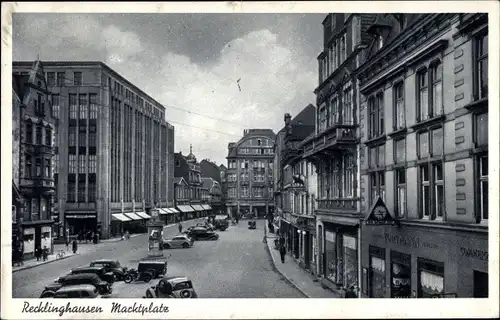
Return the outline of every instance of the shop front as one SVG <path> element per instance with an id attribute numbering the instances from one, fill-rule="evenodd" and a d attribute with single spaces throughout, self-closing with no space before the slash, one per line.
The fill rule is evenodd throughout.
<path id="1" fill-rule="evenodd" d="M 314 216 L 300 215 L 293 215 L 296 219 L 297 234 L 298 252 L 299 265 L 304 269 L 310 271 L 314 274 L 315 267 L 314 250 L 315 240 L 316 235 L 315 226 L 316 225 Z"/>
<path id="2" fill-rule="evenodd" d="M 195 214 L 193 218 L 200 218 L 204 217 L 204 213 L 205 209 L 199 204 L 195 204 L 191 205 L 195 211 Z"/>
<path id="3" fill-rule="evenodd" d="M 50 255 L 53 251 L 52 227 L 53 221 L 51 220 L 40 220 L 36 221 L 24 222 L 22 223 L 23 245 L 24 252 L 23 257 L 25 259 L 34 257 L 36 248 L 42 249 L 47 248 Z"/>
<path id="4" fill-rule="evenodd" d="M 176 216 L 177 218 L 180 214 L 180 211 L 173 207 L 170 207 L 166 209 L 166 210 L 171 213 L 167 215 L 167 216 L 166 224 L 174 224 L 176 221 Z"/>
<path id="5" fill-rule="evenodd" d="M 69 229 L 70 236 L 75 235 L 81 234 L 85 234 L 89 232 L 95 232 L 97 229 L 97 215 L 96 211 L 66 211 L 64 216 L 65 218 L 65 226 L 64 230 Z"/>
<path id="6" fill-rule="evenodd" d="M 111 235 L 114 237 L 123 235 L 125 231 L 125 223 L 131 221 L 131 219 L 120 212 L 116 212 L 111 214 L 111 226 L 110 224 Z"/>
<path id="7" fill-rule="evenodd" d="M 488 236 L 487 229 L 482 227 L 448 227 L 444 225 L 420 221 L 397 221 L 388 219 L 382 224 L 380 218 L 369 215 L 362 225 L 362 297 L 385 298 L 434 298 L 455 297 L 464 298 L 488 296 Z M 391 216 L 387 211 L 381 210 L 378 215 L 384 215 Z"/>
<path id="8" fill-rule="evenodd" d="M 320 244 L 318 247 L 318 262 L 319 260 L 318 274 L 321 278 L 322 284 L 335 291 L 344 292 L 357 296 L 359 287 L 358 274 L 359 267 L 358 250 L 358 246 L 359 220 L 352 218 L 342 220 L 333 216 L 321 215 L 317 215 L 318 223 L 318 231 L 323 233 L 319 238 Z"/>
<path id="9" fill-rule="evenodd" d="M 178 209 L 181 213 L 181 221 L 189 220 L 194 218 L 196 211 L 192 206 L 188 205 L 178 205 L 177 207 Z"/>

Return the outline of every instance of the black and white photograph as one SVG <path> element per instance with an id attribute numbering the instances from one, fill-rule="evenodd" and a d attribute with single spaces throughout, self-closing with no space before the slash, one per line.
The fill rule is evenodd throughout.
<path id="1" fill-rule="evenodd" d="M 2 56 L 2 315 L 8 301 L 19 301 L 6 319 L 41 317 L 25 311 L 27 303 L 49 306 L 44 316 L 58 316 L 55 305 L 68 305 L 62 318 L 75 317 L 68 304 L 104 306 L 96 318 L 179 317 L 196 317 L 194 312 L 170 299 L 193 299 L 193 306 L 218 309 L 234 302 L 211 298 L 236 299 L 239 307 L 219 312 L 217 317 L 272 318 L 350 318 L 362 306 L 365 317 L 402 317 L 414 315 L 443 316 L 436 308 L 467 303 L 479 303 L 469 316 L 498 316 L 498 136 L 498 3 L 481 1 L 485 9 L 472 5 L 461 9 L 460 1 L 409 2 L 406 10 L 403 2 L 313 2 L 315 10 L 275 3 L 201 3 L 119 3 L 73 3 L 2 4 Z M 151 308 L 141 314 L 114 313 L 110 303 Z M 415 310 L 391 314 L 390 305 L 411 304 Z M 170 305 L 170 314 L 153 314 L 152 305 Z M 426 310 L 416 306 L 424 300 L 436 307 Z M 489 125 L 489 105 L 493 102 L 493 123 Z"/>

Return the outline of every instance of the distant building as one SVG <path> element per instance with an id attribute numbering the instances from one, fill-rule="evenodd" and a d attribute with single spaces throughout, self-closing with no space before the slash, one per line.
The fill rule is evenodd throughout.
<path id="1" fill-rule="evenodd" d="M 55 135 L 54 180 L 56 188 L 54 218 L 60 227 L 57 233 L 62 237 L 67 228 L 70 234 L 76 234 L 80 232 L 97 231 L 105 238 L 122 232 L 124 227 L 128 229 L 143 224 L 150 216 L 158 213 L 158 209 L 173 206 L 173 172 L 169 172 L 173 167 L 174 127 L 165 121 L 165 108 L 159 103 L 102 62 L 44 62 L 44 75 L 50 95 L 51 109 L 46 105 L 48 115 L 55 119 Z M 28 73 L 32 64 L 26 62 L 13 62 L 13 75 Z"/>
<path id="2" fill-rule="evenodd" d="M 225 186 L 225 168 L 223 165 L 219 166 L 213 162 L 207 159 L 205 159 L 200 162 L 200 167 L 202 179 L 208 177 L 212 179 L 217 182 L 218 187 L 217 188 L 220 193 L 216 197 L 217 201 L 211 201 L 210 205 L 212 209 L 212 213 L 221 212 L 226 213 L 225 200 L 222 193 L 223 191 L 223 186 Z M 204 185 L 205 188 L 209 185 Z"/>
<path id="3" fill-rule="evenodd" d="M 265 217 L 270 213 L 274 213 L 273 188 L 273 161 L 274 155 L 273 148 L 275 135 L 271 129 L 249 129 L 244 131 L 243 137 L 237 143 L 229 143 L 228 148 L 228 168 L 226 174 L 228 186 L 226 207 L 227 206 L 227 213 L 233 216 L 238 213 L 242 215 L 251 213 L 259 217 Z"/>
<path id="4" fill-rule="evenodd" d="M 16 212 L 15 221 L 13 221 L 13 236 L 15 240 L 13 246 L 24 246 L 24 258 L 34 256 L 35 250 L 46 248 L 52 251 L 52 237 L 54 193 L 54 183 L 53 166 L 54 146 L 55 120 L 52 116 L 50 107 L 49 92 L 45 79 L 44 67 L 41 62 L 38 60 L 26 67 L 24 72 L 13 72 L 13 159 L 13 203 Z"/>
<path id="5" fill-rule="evenodd" d="M 202 201 L 204 204 L 208 204 L 211 208 L 212 215 L 220 214 L 220 213 L 224 214 L 225 212 L 221 210 L 222 204 L 222 193 L 221 186 L 219 182 L 211 178 L 202 177 L 203 190 L 204 189 L 208 191 L 206 195 L 202 195 Z"/>

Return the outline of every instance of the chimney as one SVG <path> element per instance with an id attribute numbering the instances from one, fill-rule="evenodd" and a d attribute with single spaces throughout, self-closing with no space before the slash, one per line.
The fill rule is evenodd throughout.
<path id="1" fill-rule="evenodd" d="M 286 137 L 290 136 L 292 132 L 291 119 L 291 115 L 288 113 L 287 112 L 284 116 L 285 126 L 285 137 Z"/>

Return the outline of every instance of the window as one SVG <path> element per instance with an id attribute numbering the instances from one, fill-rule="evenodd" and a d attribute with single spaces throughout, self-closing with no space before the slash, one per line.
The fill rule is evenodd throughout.
<path id="1" fill-rule="evenodd" d="M 96 125 L 91 125 L 93 124 L 89 125 L 89 138 L 88 136 L 89 141 L 88 143 L 89 147 L 96 147 Z"/>
<path id="2" fill-rule="evenodd" d="M 65 73 L 63 72 L 57 72 L 57 86 L 59 87 L 63 87 L 65 82 Z"/>
<path id="3" fill-rule="evenodd" d="M 475 117 L 475 141 L 476 147 L 483 146 L 487 146 L 488 144 L 488 113 L 482 113 L 484 114 L 480 114 Z"/>
<path id="4" fill-rule="evenodd" d="M 54 154 L 53 158 L 54 164 L 54 173 L 58 173 L 59 161 L 59 154 L 55 153 L 57 154 Z"/>
<path id="5" fill-rule="evenodd" d="M 79 128 L 79 132 L 78 143 L 80 147 L 85 147 L 87 145 L 86 140 L 86 129 L 88 129 L 84 126 L 80 126 Z"/>
<path id="6" fill-rule="evenodd" d="M 394 105 L 395 103 L 394 112 L 394 129 L 399 130 L 397 129 L 401 129 L 405 127 L 405 116 L 404 93 L 404 82 L 400 82 L 395 85 L 393 89 L 394 91 Z"/>
<path id="7" fill-rule="evenodd" d="M 391 298 L 411 298 L 411 256 L 407 254 L 401 253 L 395 251 L 391 251 Z"/>
<path id="8" fill-rule="evenodd" d="M 41 126 L 37 126 L 36 129 L 36 144 L 38 145 L 42 145 L 42 132 L 43 134 L 42 128 Z"/>
<path id="9" fill-rule="evenodd" d="M 355 174 L 354 170 L 355 170 L 354 156 L 351 154 L 346 154 L 343 158 L 343 163 L 344 169 L 342 173 L 343 175 L 343 197 L 347 198 L 355 196 L 354 195 L 354 178 Z"/>
<path id="10" fill-rule="evenodd" d="M 69 147 L 73 147 L 76 146 L 76 127 L 74 126 L 70 126 L 68 127 L 69 133 L 69 139 L 68 143 Z"/>
<path id="11" fill-rule="evenodd" d="M 70 177 L 68 177 L 68 182 L 67 197 L 67 201 L 71 203 L 77 202 L 76 201 L 76 184 L 75 180 L 70 180 Z"/>
<path id="12" fill-rule="evenodd" d="M 432 298 L 437 297 L 444 293 L 444 264 L 439 262 L 418 258 L 418 298 Z"/>
<path id="13" fill-rule="evenodd" d="M 488 211 L 488 155 L 483 155 L 479 157 L 479 170 L 478 174 L 479 182 L 478 180 L 479 186 L 479 203 L 480 221 L 487 222 L 489 218 Z"/>
<path id="14" fill-rule="evenodd" d="M 431 100 L 432 104 L 432 115 L 433 117 L 441 115 L 443 113 L 442 96 L 442 64 L 438 61 L 431 66 L 430 71 L 432 87 L 432 96 Z"/>
<path id="15" fill-rule="evenodd" d="M 476 47 L 476 72 L 475 76 L 476 88 L 476 99 L 488 98 L 488 34 L 484 34 L 477 38 Z"/>
<path id="16" fill-rule="evenodd" d="M 70 108 L 69 117 L 71 119 L 77 119 L 77 95 L 75 94 L 69 94 L 69 104 Z"/>
<path id="17" fill-rule="evenodd" d="M 31 201 L 31 209 L 32 221 L 36 221 L 40 220 L 40 199 L 38 198 L 32 198 Z"/>
<path id="18" fill-rule="evenodd" d="M 47 85 L 48 87 L 52 87 L 55 86 L 55 72 L 47 72 Z"/>
<path id="19" fill-rule="evenodd" d="M 429 165 L 425 165 L 420 167 L 420 207 L 422 214 L 423 218 L 430 218 L 430 203 L 431 201 L 429 173 Z"/>
<path id="20" fill-rule="evenodd" d="M 348 88 L 348 89 L 344 91 L 344 98 L 343 119 L 343 123 L 346 124 L 352 125 L 354 124 L 353 111 L 352 96 L 353 92 L 351 87 Z"/>
<path id="21" fill-rule="evenodd" d="M 427 69 L 418 72 L 417 76 L 418 86 L 418 97 L 419 119 L 421 121 L 427 120 L 429 115 L 428 104 L 428 78 Z"/>
<path id="22" fill-rule="evenodd" d="M 82 119 L 86 119 L 87 117 L 87 96 L 84 94 L 80 94 L 79 97 L 79 118 Z"/>
<path id="23" fill-rule="evenodd" d="M 97 94 L 89 94 L 90 106 L 90 110 L 89 119 L 96 119 L 97 117 Z"/>
<path id="24" fill-rule="evenodd" d="M 81 86 L 82 84 L 82 72 L 74 72 L 74 83 L 72 83 L 76 86 Z"/>
<path id="25" fill-rule="evenodd" d="M 400 168 L 395 170 L 396 182 L 397 190 L 395 210 L 397 216 L 400 217 L 404 217 L 406 213 L 406 169 L 404 168 Z"/>
<path id="26" fill-rule="evenodd" d="M 384 117 L 383 94 L 379 93 L 375 97 L 371 97 L 368 102 L 370 115 L 370 120 L 369 124 L 370 126 L 369 130 L 371 138 L 377 137 L 383 134 L 385 130 L 384 129 Z"/>
<path id="27" fill-rule="evenodd" d="M 25 168 L 24 177 L 28 179 L 31 179 L 32 175 L 32 156 L 28 154 L 26 154 L 25 157 Z"/>
<path id="28" fill-rule="evenodd" d="M 59 96 L 58 94 L 54 94 L 51 96 L 52 104 L 52 117 L 58 119 L 59 119 L 59 112 L 60 108 L 59 101 Z"/>
<path id="29" fill-rule="evenodd" d="M 437 163 L 432 165 L 433 169 L 434 199 L 434 211 L 436 219 L 442 219 L 444 215 L 444 189 L 443 174 L 443 170 L 442 163 Z"/>
<path id="30" fill-rule="evenodd" d="M 31 120 L 27 120 L 26 125 L 26 140 L 25 138 L 26 143 L 33 143 L 33 122 L 32 124 Z"/>
<path id="31" fill-rule="evenodd" d="M 264 189 L 259 187 L 258 188 L 254 188 L 254 197 L 263 197 L 263 191 Z"/>
<path id="32" fill-rule="evenodd" d="M 46 128 L 45 131 L 45 145 L 50 146 L 52 145 L 52 133 L 50 128 Z"/>
<path id="33" fill-rule="evenodd" d="M 337 97 L 335 97 L 331 100 L 330 105 L 330 125 L 337 124 L 340 122 L 340 115 L 339 110 L 338 101 Z"/>
<path id="34" fill-rule="evenodd" d="M 42 177 L 42 159 L 40 158 L 36 158 L 35 162 L 36 170 L 36 177 Z"/>
<path id="35" fill-rule="evenodd" d="M 78 188 L 78 202 L 85 202 L 85 194 L 86 188 L 85 175 L 79 175 Z"/>
<path id="36" fill-rule="evenodd" d="M 232 198 L 236 197 L 236 188 L 228 188 L 228 196 Z"/>
<path id="37" fill-rule="evenodd" d="M 88 172 L 91 173 L 96 173 L 96 155 L 89 155 L 88 158 Z"/>
<path id="38" fill-rule="evenodd" d="M 249 190 L 248 187 L 241 187 L 240 190 L 240 196 L 243 197 L 247 197 L 250 195 L 248 194 Z"/>
<path id="39" fill-rule="evenodd" d="M 428 158 L 429 156 L 434 157 L 438 157 L 443 155 L 444 148 L 443 145 L 444 143 L 443 130 L 440 126 L 440 128 L 435 128 L 428 131 L 422 132 L 418 135 L 419 145 L 419 158 L 422 159 Z"/>
<path id="40" fill-rule="evenodd" d="M 341 39 L 341 63 L 343 63 L 346 58 L 346 38 L 344 34 Z"/>
<path id="41" fill-rule="evenodd" d="M 51 160 L 49 159 L 45 159 L 44 162 L 44 177 L 49 178 L 51 178 Z"/>
<path id="42" fill-rule="evenodd" d="M 432 143 L 432 156 L 441 156 L 443 153 L 443 142 L 444 144 L 443 137 L 443 130 L 442 128 L 438 128 L 431 131 Z"/>
<path id="43" fill-rule="evenodd" d="M 76 155 L 72 154 L 70 154 L 69 157 L 69 173 L 76 173 Z"/>
<path id="44" fill-rule="evenodd" d="M 320 109 L 319 114 L 319 130 L 320 132 L 326 129 L 327 122 L 327 118 L 326 117 L 327 113 L 326 106 L 324 106 Z"/>
<path id="45" fill-rule="evenodd" d="M 39 113 L 40 114 L 44 115 L 45 113 L 45 104 L 42 100 L 42 96 L 41 94 L 37 94 L 37 100 L 35 102 L 35 111 Z"/>
<path id="46" fill-rule="evenodd" d="M 423 132 L 418 135 L 419 144 L 419 157 L 420 159 L 427 158 L 429 155 L 429 132 Z"/>
<path id="47" fill-rule="evenodd" d="M 384 202 L 385 200 L 385 171 L 376 171 L 378 172 L 374 172 L 370 173 L 370 184 L 371 194 L 370 198 L 372 205 L 376 201 L 378 197 L 381 197 Z"/>
<path id="48" fill-rule="evenodd" d="M 394 141 L 394 145 L 395 153 L 394 151 L 395 159 L 395 163 L 403 163 L 405 162 L 406 152 L 406 142 L 405 138 L 397 140 Z"/>
<path id="49" fill-rule="evenodd" d="M 79 171 L 80 173 L 84 173 L 85 171 L 85 155 L 80 154 L 79 156 L 78 154 L 78 161 Z"/>

